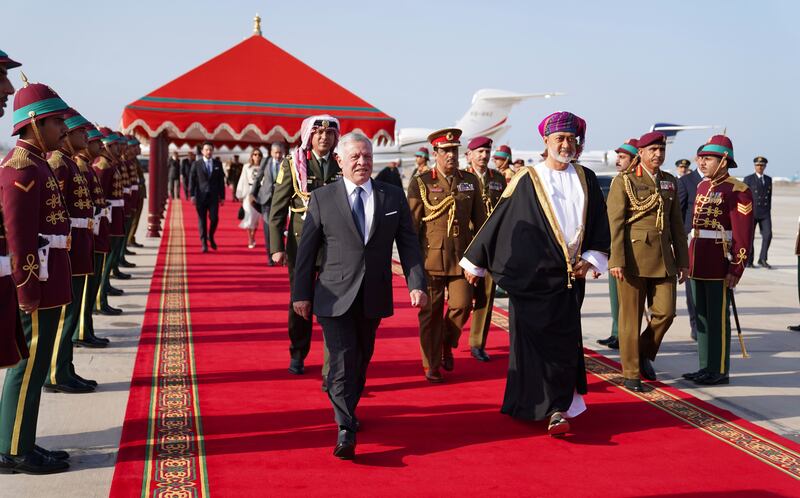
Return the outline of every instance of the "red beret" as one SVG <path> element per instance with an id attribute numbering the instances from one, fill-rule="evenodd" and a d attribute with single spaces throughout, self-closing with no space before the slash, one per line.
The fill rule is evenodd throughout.
<path id="1" fill-rule="evenodd" d="M 471 139 L 468 144 L 468 150 L 475 150 L 481 148 L 487 148 L 491 149 L 493 141 L 489 138 L 484 136 L 479 136 Z"/>
<path id="2" fill-rule="evenodd" d="M 643 134 L 638 141 L 638 149 L 642 149 L 651 145 L 656 144 L 666 145 L 666 137 L 663 133 L 654 131 Z"/>

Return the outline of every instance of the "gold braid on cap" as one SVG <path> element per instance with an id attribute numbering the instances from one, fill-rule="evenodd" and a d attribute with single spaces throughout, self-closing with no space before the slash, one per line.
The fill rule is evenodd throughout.
<path id="1" fill-rule="evenodd" d="M 430 203 L 427 197 L 427 190 L 423 181 L 417 176 L 417 182 L 420 190 L 420 194 L 424 207 L 430 213 L 421 219 L 424 222 L 428 222 L 438 218 L 448 210 L 447 231 L 449 237 L 455 216 L 455 198 L 452 192 L 438 204 L 434 205 Z"/>
<path id="2" fill-rule="evenodd" d="M 631 208 L 634 213 L 633 216 L 625 221 L 626 224 L 630 224 L 642 218 L 655 208 L 657 208 L 656 221 L 656 227 L 660 234 L 663 230 L 663 207 L 664 203 L 657 185 L 655 192 L 647 197 L 643 200 L 639 200 L 633 191 L 630 178 L 626 175 L 622 175 L 626 192 Z"/>

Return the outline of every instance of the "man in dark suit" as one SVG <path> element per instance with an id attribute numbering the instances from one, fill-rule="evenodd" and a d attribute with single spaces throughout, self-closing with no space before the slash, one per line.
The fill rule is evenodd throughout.
<path id="1" fill-rule="evenodd" d="M 188 154 L 188 158 L 184 158 L 181 162 L 181 174 L 183 185 L 184 193 L 187 200 L 190 198 L 189 187 L 190 182 L 189 180 L 192 166 L 196 159 L 196 154 L 191 151 Z"/>
<path id="2" fill-rule="evenodd" d="M 224 173 L 220 161 L 212 159 L 213 147 L 212 142 L 205 142 L 202 147 L 202 157 L 193 163 L 190 175 L 190 192 L 198 214 L 199 228 L 203 254 L 208 251 L 208 243 L 215 251 L 217 247 L 214 237 L 218 221 L 218 210 L 220 205 L 224 203 Z M 207 229 L 207 222 L 211 223 Z"/>
<path id="3" fill-rule="evenodd" d="M 178 151 L 174 151 L 168 161 L 168 194 L 170 198 L 176 198 L 180 199 L 180 189 L 181 167 Z"/>
<path id="4" fill-rule="evenodd" d="M 692 231 L 693 211 L 696 196 L 697 186 L 703 178 L 696 168 L 678 178 L 677 183 L 677 189 L 681 212 L 684 223 L 684 227 L 687 235 Z M 685 283 L 685 291 L 687 306 L 691 329 L 691 338 L 696 341 L 697 335 L 696 312 L 690 283 L 688 279 Z M 678 171 L 682 169 L 687 170 L 691 167 L 690 161 L 686 159 L 681 159 L 675 163 Z M 699 156 L 697 156 L 694 161 L 699 165 Z M 702 145 L 697 151 L 700 152 Z"/>
<path id="5" fill-rule="evenodd" d="M 280 170 L 281 163 L 285 154 L 285 144 L 281 142 L 274 142 L 270 147 L 270 154 L 262 162 L 256 178 L 253 184 L 250 194 L 250 202 L 255 205 L 259 205 L 262 216 L 262 222 L 268 265 L 273 267 L 274 263 L 270 257 L 269 232 L 269 226 L 270 210 L 275 181 Z"/>
<path id="6" fill-rule="evenodd" d="M 322 327 L 325 341 L 329 351 L 328 395 L 333 407 L 339 430 L 334 455 L 341 459 L 352 459 L 355 454 L 355 434 L 359 426 L 355 411 L 365 385 L 367 368 L 373 352 L 376 332 L 382 318 L 393 315 L 391 262 L 393 244 L 396 243 L 409 290 L 411 305 L 418 308 L 427 304 L 426 282 L 418 239 L 412 224 L 409 206 L 402 190 L 386 183 L 371 180 L 372 168 L 372 146 L 368 138 L 355 132 L 341 138 L 338 161 L 343 173 L 343 180 L 315 190 L 311 194 L 297 254 L 292 301 L 296 313 L 308 320 L 313 311 Z M 321 257 L 318 275 L 315 270 L 318 253 Z"/>
<path id="7" fill-rule="evenodd" d="M 755 224 L 759 227 L 762 239 L 762 244 L 758 264 L 767 269 L 772 269 L 768 262 L 768 252 L 772 237 L 771 209 L 772 191 L 772 177 L 763 174 L 768 162 L 765 157 L 759 156 L 754 159 L 754 167 L 755 173 L 745 177 L 744 181 L 753 193 L 754 215 Z M 747 265 L 753 268 L 754 249 L 754 234 L 750 249 Z"/>

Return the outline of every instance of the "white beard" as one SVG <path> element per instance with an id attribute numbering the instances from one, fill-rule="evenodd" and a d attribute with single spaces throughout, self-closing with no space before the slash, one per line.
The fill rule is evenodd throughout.
<path id="1" fill-rule="evenodd" d="M 571 154 L 565 157 L 559 153 L 559 148 L 548 148 L 548 155 L 552 156 L 556 161 L 566 164 L 570 163 L 575 158 L 575 154 Z"/>

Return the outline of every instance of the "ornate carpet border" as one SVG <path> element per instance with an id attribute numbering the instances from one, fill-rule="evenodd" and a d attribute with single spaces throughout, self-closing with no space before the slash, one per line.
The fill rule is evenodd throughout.
<path id="1" fill-rule="evenodd" d="M 200 416 L 195 364 L 189 308 L 182 206 L 180 202 L 172 202 L 170 206 L 169 225 L 156 336 L 149 411 L 149 422 L 141 498 L 164 498 L 207 497 L 209 493 L 201 417 Z"/>
<path id="2" fill-rule="evenodd" d="M 668 390 L 651 384 L 647 384 L 651 389 L 642 393 L 634 393 L 622 387 L 623 379 L 620 369 L 591 355 L 585 355 L 587 371 L 601 379 L 685 422 L 783 472 L 800 481 L 800 454 L 705 409 L 675 395 Z M 503 330 L 509 331 L 509 321 L 504 309 L 499 313 L 492 313 L 492 323 Z M 395 260 L 392 265 L 393 273 L 403 276 L 402 267 Z"/>

